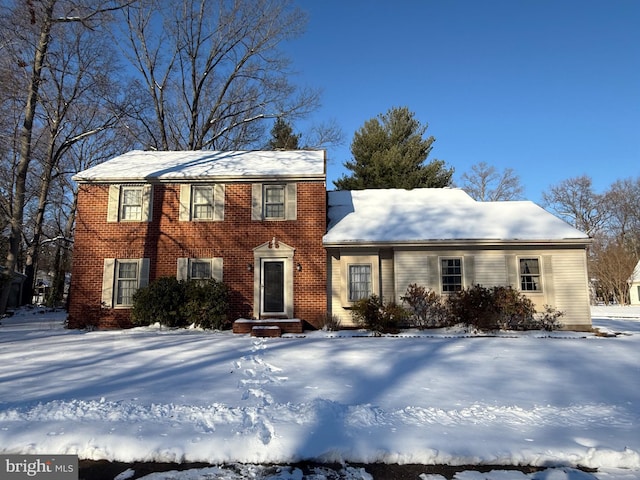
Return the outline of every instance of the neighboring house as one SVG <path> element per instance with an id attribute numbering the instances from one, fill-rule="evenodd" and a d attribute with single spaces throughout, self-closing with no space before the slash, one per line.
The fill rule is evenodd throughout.
<path id="1" fill-rule="evenodd" d="M 630 305 L 640 306 L 640 260 L 636 265 L 632 274 L 629 280 L 630 288 Z"/>
<path id="2" fill-rule="evenodd" d="M 231 288 L 231 318 L 299 318 L 316 324 L 326 312 L 326 254 L 321 239 L 326 230 L 326 190 L 325 155 L 323 151 L 210 151 L 154 152 L 132 151 L 77 174 L 73 179 L 79 184 L 78 205 L 68 322 L 70 328 L 96 327 L 111 328 L 131 326 L 130 313 L 133 292 L 162 276 L 203 279 L 212 278 L 223 281 Z"/>
<path id="3" fill-rule="evenodd" d="M 566 329 L 587 330 L 591 327 L 587 269 L 586 248 L 590 243 L 589 237 L 531 202 L 477 202 L 460 189 L 439 189 L 338 191 L 328 193 L 329 228 L 323 239 L 328 255 L 328 291 L 330 311 L 341 319 L 343 326 L 352 324 L 350 308 L 356 300 L 376 294 L 386 301 L 400 301 L 409 284 L 416 283 L 444 295 L 478 284 L 485 286 L 511 286 L 531 299 L 539 311 L 547 304 L 565 313 L 561 320 Z"/>
<path id="4" fill-rule="evenodd" d="M 23 274 L 18 272 L 14 272 L 11 276 L 11 284 L 10 291 L 8 299 L 7 308 L 9 310 L 13 310 L 18 308 L 23 305 L 21 304 L 23 286 L 26 279 L 26 276 Z M 3 280 L 6 272 L 7 268 L 3 266 L 0 266 L 0 280 Z"/>

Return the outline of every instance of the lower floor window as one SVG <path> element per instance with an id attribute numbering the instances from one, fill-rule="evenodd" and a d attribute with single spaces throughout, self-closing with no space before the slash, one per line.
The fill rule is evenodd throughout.
<path id="1" fill-rule="evenodd" d="M 132 296 L 138 288 L 139 282 L 138 262 L 134 261 L 130 262 L 126 261 L 118 261 L 116 272 L 116 305 L 129 305 L 133 304 Z"/>
<path id="2" fill-rule="evenodd" d="M 445 293 L 457 292 L 462 290 L 462 260 L 459 258 L 450 258 L 448 259 L 441 259 L 441 270 L 442 292 Z"/>
<path id="3" fill-rule="evenodd" d="M 208 280 L 212 278 L 212 274 L 211 261 L 207 260 L 192 260 L 190 263 L 190 278 L 196 280 Z"/>
<path id="4" fill-rule="evenodd" d="M 358 300 L 370 297 L 372 292 L 371 285 L 371 265 L 349 265 L 349 278 L 348 282 L 349 288 L 349 301 L 358 301 Z"/>

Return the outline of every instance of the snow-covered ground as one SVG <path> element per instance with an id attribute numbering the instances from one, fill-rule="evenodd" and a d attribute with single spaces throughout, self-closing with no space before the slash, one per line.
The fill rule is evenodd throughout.
<path id="1" fill-rule="evenodd" d="M 77 454 L 82 459 L 133 461 L 233 463 L 250 464 L 252 478 L 302 479 L 302 472 L 294 467 L 263 474 L 257 464 L 286 464 L 306 459 L 346 464 L 340 478 L 371 478 L 364 469 L 348 467 L 348 463 L 535 465 L 555 468 L 532 474 L 499 471 L 487 474 L 465 471 L 454 477 L 461 480 L 542 479 L 640 479 L 640 307 L 593 307 L 593 323 L 607 336 L 571 332 L 502 334 L 495 337 L 474 336 L 457 330 L 409 331 L 397 336 L 374 337 L 365 332 L 312 332 L 273 339 L 260 339 L 229 333 L 161 329 L 157 327 L 115 331 L 71 331 L 63 328 L 64 313 L 19 312 L 0 325 L 0 453 Z M 172 474 L 155 474 L 145 478 L 228 479 L 243 478 L 236 470 L 215 467 Z M 578 466 L 599 469 L 594 473 L 579 472 Z M 319 470 L 316 479 L 337 478 Z M 133 477 L 134 471 L 125 471 L 118 480 Z M 444 477 L 423 474 L 424 480 Z"/>

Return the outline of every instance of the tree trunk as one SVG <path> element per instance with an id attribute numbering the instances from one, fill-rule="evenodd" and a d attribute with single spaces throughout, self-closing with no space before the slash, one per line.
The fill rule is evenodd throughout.
<path id="1" fill-rule="evenodd" d="M 77 191 L 74 191 L 72 206 L 63 232 L 64 238 L 57 243 L 55 265 L 55 272 L 51 287 L 47 300 L 47 305 L 53 307 L 57 306 L 63 299 L 66 276 L 70 249 L 69 244 L 73 232 L 77 207 Z"/>
<path id="2" fill-rule="evenodd" d="M 23 126 L 20 135 L 20 155 L 16 173 L 15 189 L 10 222 L 9 249 L 5 264 L 8 275 L 12 275 L 16 268 L 22 237 L 22 227 L 24 219 L 24 208 L 27 176 L 29 164 L 31 160 L 31 154 L 33 127 L 43 66 L 46 57 L 49 44 L 53 11 L 56 0 L 49 0 L 45 8 L 45 13 L 35 53 L 33 69 L 28 92 Z M 5 314 L 11 287 L 10 281 L 2 290 L 0 297 L 0 314 Z"/>
<path id="3" fill-rule="evenodd" d="M 56 135 L 52 135 L 48 149 L 46 163 L 41 178 L 38 200 L 38 207 L 36 212 L 32 239 L 27 249 L 25 265 L 25 272 L 26 277 L 23 288 L 22 297 L 22 304 L 28 304 L 32 303 L 35 283 L 36 271 L 38 267 L 38 259 L 40 251 L 40 243 L 42 235 L 46 208 L 48 200 L 54 166 L 58 163 L 58 157 L 54 151 L 55 148 L 53 144 Z"/>

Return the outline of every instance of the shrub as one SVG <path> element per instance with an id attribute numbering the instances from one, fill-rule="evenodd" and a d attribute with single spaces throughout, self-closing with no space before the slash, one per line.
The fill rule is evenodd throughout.
<path id="1" fill-rule="evenodd" d="M 476 285 L 476 286 L 461 290 L 447 297 L 447 305 L 452 316 L 453 323 L 462 323 L 473 326 L 481 330 L 494 330 L 499 328 L 497 310 L 493 302 L 493 298 L 489 289 Z"/>
<path id="2" fill-rule="evenodd" d="M 533 302 L 527 297 L 510 287 L 493 287 L 491 290 L 498 316 L 498 328 L 506 330 L 522 330 L 535 329 L 537 324 L 534 317 L 536 312 Z"/>
<path id="3" fill-rule="evenodd" d="M 185 282 L 185 302 L 179 310 L 184 318 L 187 325 L 193 324 L 199 327 L 209 329 L 221 329 L 228 328 L 229 324 L 227 316 L 229 305 L 229 293 L 227 285 L 223 283 L 212 279 L 205 282 L 195 281 L 191 281 Z"/>
<path id="4" fill-rule="evenodd" d="M 320 319 L 320 328 L 325 331 L 337 331 L 341 329 L 341 320 L 337 315 L 333 315 L 327 312 Z"/>
<path id="5" fill-rule="evenodd" d="M 228 326 L 227 315 L 229 304 L 228 300 L 229 294 L 226 284 L 212 280 L 205 282 L 193 280 L 185 281 L 179 281 L 173 277 L 161 277 L 145 287 L 137 290 L 133 297 L 133 305 L 131 313 L 131 318 L 134 325 L 145 326 L 157 322 L 164 326 L 173 327 L 185 327 L 192 324 L 203 328 L 220 329 Z"/>
<path id="6" fill-rule="evenodd" d="M 563 326 L 561 322 L 559 322 L 559 318 L 564 315 L 564 312 L 559 311 L 553 307 L 549 305 L 544 305 L 544 311 L 540 313 L 536 321 L 538 325 L 538 328 L 548 331 L 553 331 L 559 329 Z"/>
<path id="7" fill-rule="evenodd" d="M 131 318 L 134 325 L 143 326 L 147 326 L 157 322 L 164 326 L 175 327 L 179 327 L 186 326 L 186 321 L 181 317 L 180 307 L 184 302 L 184 284 L 173 277 L 162 277 L 149 284 L 148 286 L 138 289 L 133 296 L 133 305 L 131 313 Z"/>
<path id="8" fill-rule="evenodd" d="M 451 325 L 451 320 L 449 312 L 440 295 L 435 292 L 417 284 L 412 284 L 408 286 L 405 295 L 401 298 L 406 306 L 409 317 L 409 322 L 411 326 L 421 329 L 446 327 Z"/>
<path id="9" fill-rule="evenodd" d="M 376 295 L 373 295 L 368 298 L 362 299 L 354 303 L 352 310 L 352 314 L 355 321 L 362 326 L 373 331 L 383 333 L 397 333 L 399 325 L 407 320 L 408 316 L 408 312 L 401 306 L 394 302 L 384 303 L 381 298 Z"/>
<path id="10" fill-rule="evenodd" d="M 509 287 L 497 286 L 499 287 L 486 288 L 479 285 L 475 285 L 450 296 L 447 303 L 455 321 L 473 326 L 484 331 L 503 329 L 520 330 L 535 329 L 539 328 L 535 316 L 535 307 L 531 300 L 519 292 Z"/>

